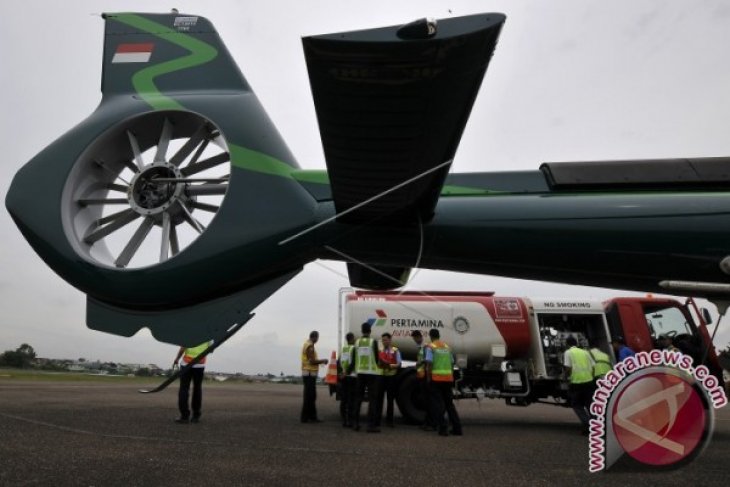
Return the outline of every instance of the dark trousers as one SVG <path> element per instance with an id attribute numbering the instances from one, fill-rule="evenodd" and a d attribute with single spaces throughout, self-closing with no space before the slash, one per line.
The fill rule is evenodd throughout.
<path id="1" fill-rule="evenodd" d="M 178 406 L 182 418 L 186 419 L 190 417 L 190 408 L 188 404 L 189 393 L 191 382 L 193 383 L 192 406 L 193 417 L 200 417 L 202 404 L 202 385 L 204 374 L 204 368 L 190 368 L 182 372 L 180 379 L 180 386 L 178 400 Z"/>
<path id="2" fill-rule="evenodd" d="M 381 376 L 373 374 L 357 374 L 357 391 L 355 405 L 353 409 L 352 424 L 359 427 L 361 406 L 367 389 L 368 399 L 368 428 L 376 428 L 378 424 L 377 417 L 379 413 L 378 401 L 379 397 L 380 382 Z"/>
<path id="3" fill-rule="evenodd" d="M 462 432 L 460 420 L 453 401 L 453 382 L 447 382 L 431 381 L 430 385 L 433 395 L 434 409 L 434 416 L 439 432 L 447 432 L 449 422 L 453 432 L 459 434 Z M 448 417 L 448 423 L 445 417 L 445 412 Z"/>
<path id="4" fill-rule="evenodd" d="M 592 381 L 580 384 L 570 384 L 568 391 L 571 406 L 581 422 L 583 428 L 587 430 L 589 426 L 590 414 L 590 407 L 594 390 L 594 384 Z"/>
<path id="5" fill-rule="evenodd" d="M 318 419 L 316 408 L 316 387 L 317 375 L 302 376 L 304 386 L 303 397 L 303 404 L 301 414 L 301 421 L 305 422 Z"/>
<path id="6" fill-rule="evenodd" d="M 340 383 L 340 415 L 344 425 L 349 425 L 352 417 L 356 398 L 356 377 L 352 376 L 345 376 Z"/>
<path id="7" fill-rule="evenodd" d="M 382 375 L 378 405 L 380 410 L 378 414 L 378 425 L 382 416 L 383 399 L 386 399 L 386 424 L 393 426 L 394 414 L 394 403 L 396 392 L 396 375 Z"/>
<path id="8" fill-rule="evenodd" d="M 431 390 L 430 382 L 425 380 L 425 378 L 419 378 L 418 382 L 420 393 L 425 411 L 425 419 L 423 425 L 425 427 L 437 427 L 437 424 L 435 420 L 434 402 Z"/>

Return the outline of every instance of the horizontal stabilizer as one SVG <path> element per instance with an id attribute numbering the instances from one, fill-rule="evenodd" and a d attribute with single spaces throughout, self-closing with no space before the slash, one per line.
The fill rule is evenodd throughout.
<path id="1" fill-rule="evenodd" d="M 97 300 L 89 295 L 87 299 L 87 326 L 92 329 L 127 337 L 133 336 L 143 327 L 149 328 L 152 334 L 157 340 L 183 346 L 193 346 L 223 336 L 232 324 L 248 320 L 250 312 L 297 274 L 298 271 L 275 278 L 248 289 L 225 297 L 202 303 L 180 308 L 156 311 L 142 311 L 120 308 Z"/>
<path id="2" fill-rule="evenodd" d="M 307 37 L 303 41 L 309 75 L 338 221 L 348 223 L 368 222 L 377 219 L 379 224 L 397 224 L 430 219 L 497 41 L 505 17 L 500 14 L 482 14 L 471 16 L 367 30 Z"/>

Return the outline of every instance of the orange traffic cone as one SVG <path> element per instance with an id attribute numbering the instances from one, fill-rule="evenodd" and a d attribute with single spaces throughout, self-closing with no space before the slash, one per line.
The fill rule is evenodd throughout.
<path id="1" fill-rule="evenodd" d="M 337 384 L 337 368 L 336 355 L 336 351 L 332 351 L 331 357 L 328 364 L 326 377 L 325 378 L 325 383 L 332 385 Z"/>

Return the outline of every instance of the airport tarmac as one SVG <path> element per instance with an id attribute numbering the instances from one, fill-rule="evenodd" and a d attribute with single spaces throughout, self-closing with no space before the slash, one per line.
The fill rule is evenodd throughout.
<path id="1" fill-rule="evenodd" d="M 730 407 L 717 411 L 715 432 L 708 448 L 694 462 L 677 470 L 636 472 L 621 468 L 595 474 L 588 473 L 588 440 L 579 434 L 577 420 L 570 409 L 544 405 L 509 407 L 499 400 L 463 401 L 456 403 L 464 426 L 464 437 L 443 437 L 397 422 L 395 429 L 384 428 L 380 434 L 356 433 L 340 425 L 337 402 L 320 386 L 317 403 L 322 424 L 300 424 L 301 385 L 206 383 L 202 423 L 181 425 L 172 422 L 176 415 L 177 384 L 160 393 L 144 395 L 136 391 L 143 383 L 18 381 L 0 378 L 0 485 L 26 486 L 45 485 L 63 486 L 232 485 L 305 485 L 309 486 L 370 485 L 493 485 L 619 485 L 727 485 L 730 469 Z"/>

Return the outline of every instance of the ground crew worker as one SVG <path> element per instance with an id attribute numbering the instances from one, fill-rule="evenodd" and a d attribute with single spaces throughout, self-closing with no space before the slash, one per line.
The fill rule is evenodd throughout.
<path id="1" fill-rule="evenodd" d="M 612 341 L 612 347 L 616 355 L 616 358 L 618 362 L 622 361 L 626 358 L 635 355 L 635 351 L 626 345 L 624 338 L 620 336 L 615 336 Z"/>
<path id="2" fill-rule="evenodd" d="M 391 334 L 387 333 L 381 334 L 382 348 L 379 353 L 379 364 L 382 370 L 382 375 L 379 400 L 378 404 L 380 411 L 377 417 L 379 426 L 382 415 L 382 411 L 383 399 L 386 398 L 386 425 L 390 427 L 394 427 L 394 404 L 397 382 L 397 373 L 401 366 L 401 354 L 397 347 L 393 346 L 391 342 L 392 338 Z"/>
<path id="3" fill-rule="evenodd" d="M 369 401 L 368 410 L 368 425 L 367 432 L 374 433 L 381 432 L 378 426 L 377 417 L 379 410 L 378 405 L 380 380 L 382 372 L 378 364 L 378 346 L 377 341 L 370 337 L 371 325 L 366 322 L 361 325 L 362 337 L 356 340 L 351 368 L 356 374 L 356 400 L 351 421 L 354 430 L 359 432 L 360 412 L 366 389 Z"/>
<path id="4" fill-rule="evenodd" d="M 340 413 L 343 424 L 343 427 L 350 427 L 354 406 L 356 390 L 356 377 L 350 366 L 353 356 L 355 340 L 355 335 L 350 332 L 346 334 L 346 344 L 342 347 L 339 359 L 337 363 L 340 388 Z"/>
<path id="5" fill-rule="evenodd" d="M 426 377 L 424 355 L 426 346 L 423 340 L 423 336 L 420 330 L 413 330 L 411 336 L 418 348 L 416 366 L 416 375 L 418 382 L 419 389 L 423 404 L 425 408 L 425 418 L 424 422 L 420 427 L 425 430 L 436 430 L 436 425 L 433 417 L 432 394 L 430 388 L 430 382 L 426 381 Z"/>
<path id="6" fill-rule="evenodd" d="M 679 349 L 673 345 L 673 338 L 666 334 L 661 334 L 658 339 L 658 344 L 660 349 L 671 351 L 679 351 Z"/>
<path id="7" fill-rule="evenodd" d="M 568 393 L 571 406 L 580 420 L 582 426 L 581 434 L 587 435 L 589 430 L 590 408 L 594 386 L 593 378 L 594 362 L 589 352 L 577 346 L 577 340 L 572 335 L 566 339 L 566 344 L 569 348 L 565 351 L 563 364 L 570 382 Z"/>
<path id="8" fill-rule="evenodd" d="M 591 348 L 588 350 L 594 362 L 593 375 L 594 382 L 606 375 L 612 368 L 612 364 L 609 355 L 602 351 L 598 346 L 598 341 L 591 341 Z"/>
<path id="9" fill-rule="evenodd" d="M 424 358 L 426 369 L 426 379 L 430 384 L 434 399 L 434 418 L 437 424 L 439 436 L 449 436 L 448 424 L 444 416 L 445 411 L 448 416 L 448 421 L 451 425 L 451 434 L 458 436 L 463 435 L 460 420 L 453 402 L 453 374 L 454 358 L 448 345 L 440 339 L 440 332 L 436 329 L 430 329 L 429 334 L 431 345 L 425 349 Z"/>
<path id="10" fill-rule="evenodd" d="M 178 397 L 178 406 L 180 414 L 179 418 L 175 420 L 179 424 L 187 424 L 188 422 L 199 423 L 202 412 L 202 387 L 206 357 L 204 357 L 191 366 L 187 366 L 196 358 L 212 345 L 212 340 L 193 347 L 186 348 L 181 346 L 173 363 L 173 368 L 178 365 L 181 356 L 183 360 L 183 365 L 182 372 L 180 376 L 180 387 Z M 193 391 L 191 404 L 189 406 L 188 402 L 191 380 L 193 384 Z"/>
<path id="11" fill-rule="evenodd" d="M 316 331 L 312 331 L 309 336 L 309 339 L 303 344 L 301 354 L 302 381 L 304 386 L 303 395 L 303 404 L 300 419 L 302 423 L 319 423 L 322 421 L 317 417 L 316 404 L 316 384 L 319 368 L 319 366 L 328 362 L 326 359 L 318 359 L 317 353 L 314 345 L 317 343 L 320 334 Z"/>

